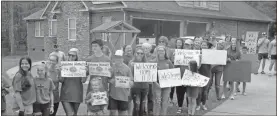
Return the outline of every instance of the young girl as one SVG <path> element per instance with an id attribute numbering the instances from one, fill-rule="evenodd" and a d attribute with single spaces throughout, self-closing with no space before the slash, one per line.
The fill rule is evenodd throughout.
<path id="1" fill-rule="evenodd" d="M 87 109 L 88 113 L 86 113 L 90 116 L 100 116 L 104 114 L 104 107 L 107 105 L 92 105 L 92 103 L 94 100 L 92 96 L 93 92 L 94 93 L 100 92 L 100 89 L 102 85 L 101 78 L 97 79 L 98 78 L 94 78 L 90 80 L 91 85 L 90 83 L 92 89 L 87 95 L 85 99 L 85 103 L 87 104 Z M 106 104 L 108 101 L 108 99 L 106 95 Z"/>
<path id="2" fill-rule="evenodd" d="M 36 103 L 33 104 L 34 114 L 35 115 L 40 115 L 40 112 L 42 116 L 49 116 L 51 112 L 52 114 L 53 112 L 54 102 L 53 91 L 55 88 L 54 84 L 52 80 L 53 79 L 48 78 L 46 74 L 46 65 L 44 64 L 42 64 L 37 67 L 37 72 L 38 78 L 37 76 L 34 80 L 36 91 Z"/>
<path id="3" fill-rule="evenodd" d="M 19 70 L 16 74 L 13 79 L 12 85 L 15 92 L 14 94 L 15 102 L 13 109 L 14 110 L 16 111 L 19 110 L 19 116 L 23 116 L 25 114 L 29 115 L 33 113 L 33 103 L 35 103 L 36 99 L 36 92 L 33 79 L 33 76 L 32 76 L 30 71 L 32 66 L 32 62 L 30 58 L 28 57 L 22 57 L 19 62 Z"/>
<path id="4" fill-rule="evenodd" d="M 77 115 L 80 104 L 81 103 L 83 102 L 83 83 L 85 83 L 86 79 L 86 77 L 72 77 L 68 78 L 62 77 L 60 81 L 61 81 L 62 84 L 61 89 L 60 100 L 62 103 L 64 110 L 67 116 L 68 115 Z M 78 61 L 78 51 L 80 51 L 76 48 L 71 48 L 68 53 L 68 60 L 71 61 Z"/>
<path id="5" fill-rule="evenodd" d="M 59 87 L 60 75 L 61 75 L 59 67 L 57 67 L 58 61 L 58 56 L 54 55 L 50 55 L 48 61 L 50 61 L 46 64 L 48 64 L 46 74 L 47 72 L 47 77 L 51 78 L 55 86 L 55 89 L 53 90 L 54 102 L 54 110 L 52 114 L 50 115 L 52 116 L 56 116 L 56 115 L 59 105 L 60 100 Z"/>
<path id="6" fill-rule="evenodd" d="M 153 102 L 155 102 L 154 109 L 154 115 L 166 115 L 168 106 L 168 102 L 167 104 L 169 98 L 170 88 L 160 88 L 160 87 L 158 83 L 160 82 L 155 82 L 153 85 L 153 92 L 155 96 L 156 100 Z M 169 59 L 167 55 L 167 52 L 165 47 L 163 46 L 159 46 L 156 48 L 157 52 L 157 58 L 158 70 L 170 69 L 173 68 L 173 64 L 172 63 Z"/>
<path id="7" fill-rule="evenodd" d="M 188 104 L 188 115 L 191 116 L 195 114 L 196 104 L 197 106 L 196 101 L 198 94 L 199 88 L 197 87 L 188 86 L 187 88 Z M 192 73 L 192 76 L 195 72 L 196 74 L 198 69 L 197 65 L 197 62 L 195 61 L 190 61 L 189 64 L 189 69 Z"/>
<path id="8" fill-rule="evenodd" d="M 243 86 L 242 95 L 246 96 L 246 90 L 245 92 L 246 88 L 246 82 L 243 82 Z M 242 48 L 242 54 L 247 54 L 247 47 L 245 46 L 243 47 Z M 239 90 L 239 88 L 240 82 L 237 82 L 236 87 L 237 90 Z"/>

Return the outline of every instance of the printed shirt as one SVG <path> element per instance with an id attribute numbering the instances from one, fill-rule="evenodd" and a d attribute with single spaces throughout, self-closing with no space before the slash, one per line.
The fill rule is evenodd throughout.
<path id="1" fill-rule="evenodd" d="M 109 93 L 110 97 L 111 97 L 116 100 L 122 101 L 126 101 L 130 100 L 128 98 L 130 95 L 130 88 L 121 88 L 115 87 L 115 83 L 111 83 L 110 85 L 110 89 Z M 123 76 L 130 77 L 130 81 L 133 81 L 133 78 L 132 73 L 130 69 L 127 65 L 123 64 L 119 65 L 121 66 L 113 66 L 113 73 L 112 78 L 115 79 L 115 76 Z"/>
<path id="2" fill-rule="evenodd" d="M 271 55 L 276 55 L 276 39 L 275 39 L 271 41 L 269 46 L 269 50 Z"/>
<path id="3" fill-rule="evenodd" d="M 25 104 L 25 106 L 33 104 L 35 101 L 36 103 L 36 89 L 35 89 L 33 76 L 29 73 L 24 77 L 19 73 L 17 73 L 14 78 L 12 83 L 14 91 L 16 92 L 20 92 L 20 93 L 22 100 L 24 106 Z M 30 88 L 29 88 L 25 90 L 24 91 L 22 85 L 25 77 L 26 81 L 29 81 L 30 86 L 31 84 Z"/>
<path id="4" fill-rule="evenodd" d="M 55 88 L 55 86 L 53 82 L 50 78 L 35 78 L 34 81 L 36 89 L 36 102 L 40 104 L 43 104 L 50 103 L 51 99 L 50 94 L 51 91 L 52 93 Z"/>
<path id="5" fill-rule="evenodd" d="M 102 105 L 92 106 L 91 103 L 87 103 L 87 110 L 90 112 L 96 112 L 103 111 L 104 110 L 104 106 L 105 106 L 107 105 Z M 93 92 L 89 92 L 86 97 L 85 100 L 86 101 L 90 100 L 92 97 Z"/>
<path id="6" fill-rule="evenodd" d="M 257 53 L 268 53 L 268 46 L 270 42 L 268 39 L 264 38 L 260 38 L 258 41 L 258 45 L 261 45 L 259 46 L 258 46 L 258 50 L 259 52 Z"/>
<path id="7" fill-rule="evenodd" d="M 60 101 L 60 95 L 59 91 L 60 87 L 59 81 L 61 80 L 59 80 L 60 76 L 60 72 L 61 74 L 60 70 L 56 69 L 48 69 L 47 74 L 48 77 L 51 78 L 55 86 L 55 89 L 53 90 L 54 102 L 55 103 L 61 102 Z"/>
<path id="8" fill-rule="evenodd" d="M 98 57 L 97 57 L 94 55 L 93 55 L 87 58 L 89 59 L 85 60 L 88 62 L 97 62 L 95 63 L 102 62 L 107 62 L 111 63 L 111 61 L 109 57 L 103 54 L 102 56 Z M 111 77 L 106 77 L 94 75 L 90 75 L 90 79 L 89 81 L 89 83 L 92 78 L 99 78 L 101 79 L 103 84 L 103 88 L 100 89 L 100 91 L 108 91 L 108 78 L 109 78 Z M 90 82 L 88 85 L 87 93 L 89 93 L 91 90 Z"/>

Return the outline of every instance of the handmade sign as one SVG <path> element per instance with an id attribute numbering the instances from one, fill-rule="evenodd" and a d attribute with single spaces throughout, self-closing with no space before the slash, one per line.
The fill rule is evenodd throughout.
<path id="1" fill-rule="evenodd" d="M 218 50 L 206 49 L 202 49 L 202 58 L 201 63 L 204 64 L 220 65 L 226 65 L 227 57 L 227 51 L 225 50 Z"/>
<path id="2" fill-rule="evenodd" d="M 111 77 L 111 73 L 109 69 L 110 69 L 110 63 L 108 62 L 90 62 L 86 63 L 89 65 L 89 74 L 92 75 L 102 76 L 107 77 Z"/>
<path id="3" fill-rule="evenodd" d="M 84 61 L 61 61 L 61 76 L 64 77 L 86 77 L 86 62 Z"/>
<path id="4" fill-rule="evenodd" d="M 239 82 L 251 82 L 251 62 L 249 61 L 232 61 L 232 62 L 227 64 L 224 69 L 223 78 L 224 81 Z"/>
<path id="5" fill-rule="evenodd" d="M 259 66 L 259 62 L 258 58 L 257 60 L 258 56 L 257 54 L 242 54 L 241 57 L 241 61 L 250 61 L 251 63 L 251 72 L 254 73 L 258 73 L 258 71 L 260 64 Z"/>
<path id="6" fill-rule="evenodd" d="M 174 68 L 172 69 L 158 70 L 158 75 L 160 87 L 163 88 L 169 87 L 180 86 L 182 85 L 181 75 L 180 68 Z"/>
<path id="7" fill-rule="evenodd" d="M 156 82 L 157 80 L 157 63 L 135 63 L 134 66 L 134 82 Z"/>
<path id="8" fill-rule="evenodd" d="M 115 76 L 115 87 L 122 88 L 130 88 L 130 77 L 122 76 Z"/>
<path id="9" fill-rule="evenodd" d="M 200 58 L 200 50 L 189 50 L 179 49 L 175 49 L 175 54 L 174 52 L 175 56 L 174 61 L 174 65 L 188 65 L 191 60 L 195 60 L 199 66 Z"/>
<path id="10" fill-rule="evenodd" d="M 92 103 L 91 101 L 91 105 L 94 106 L 99 105 L 103 105 L 107 104 L 107 99 L 106 101 L 107 97 L 107 93 L 105 92 L 99 92 L 95 93 L 91 93 L 91 94 L 93 101 Z"/>
<path id="11" fill-rule="evenodd" d="M 257 46 L 258 32 L 254 32 L 248 31 L 246 33 L 245 41 L 245 45 L 248 49 L 248 52 L 246 53 L 251 54 L 256 54 Z"/>
<path id="12" fill-rule="evenodd" d="M 156 38 L 139 38 L 139 44 L 148 43 L 152 45 L 155 45 L 156 43 Z"/>
<path id="13" fill-rule="evenodd" d="M 182 78 L 182 84 L 186 86 L 201 87 L 203 87 L 207 85 L 209 81 L 210 78 L 204 76 L 197 73 L 192 73 L 191 71 L 187 70 L 185 70 L 185 71 Z"/>

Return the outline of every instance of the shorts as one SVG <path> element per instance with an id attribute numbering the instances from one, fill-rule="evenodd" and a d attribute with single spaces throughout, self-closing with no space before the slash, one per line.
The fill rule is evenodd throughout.
<path id="1" fill-rule="evenodd" d="M 108 110 L 112 110 L 127 111 L 128 110 L 129 102 L 128 101 L 124 101 L 116 100 L 111 97 L 109 97 Z"/>
<path id="2" fill-rule="evenodd" d="M 100 111 L 94 112 L 88 111 L 87 114 L 89 116 L 99 116 L 104 115 L 104 111 L 102 110 Z"/>
<path id="3" fill-rule="evenodd" d="M 277 55 L 271 55 L 271 58 L 272 60 L 276 60 L 277 59 Z"/>
<path id="4" fill-rule="evenodd" d="M 268 53 L 258 53 L 258 60 L 264 59 L 268 59 Z"/>
<path id="5" fill-rule="evenodd" d="M 42 113 L 44 115 L 50 115 L 50 103 L 42 104 L 34 103 L 33 106 L 33 112 L 36 113 Z"/>

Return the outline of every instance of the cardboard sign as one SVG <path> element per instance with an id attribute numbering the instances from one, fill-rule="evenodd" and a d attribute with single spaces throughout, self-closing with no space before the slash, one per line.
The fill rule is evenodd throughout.
<path id="1" fill-rule="evenodd" d="M 91 94 L 93 101 L 92 103 L 91 101 L 91 105 L 94 106 L 99 105 L 103 105 L 107 104 L 107 100 L 106 102 L 107 97 L 107 93 L 105 92 L 98 92 L 96 93 L 91 93 L 92 95 Z"/>
<path id="2" fill-rule="evenodd" d="M 232 62 L 227 64 L 224 69 L 223 78 L 224 81 L 242 82 L 251 82 L 251 62 L 249 61 L 232 61 Z"/>
<path id="3" fill-rule="evenodd" d="M 204 64 L 220 65 L 226 65 L 227 59 L 227 51 L 225 50 L 218 50 L 206 49 L 202 49 L 202 58 L 201 63 Z"/>
<path id="4" fill-rule="evenodd" d="M 247 31 L 249 32 L 246 32 L 245 42 L 245 46 L 248 48 L 248 52 L 246 53 L 251 54 L 256 54 L 257 46 L 258 32 L 253 32 Z"/>
<path id="5" fill-rule="evenodd" d="M 139 44 L 148 43 L 152 45 L 156 45 L 156 38 L 139 38 Z"/>
<path id="6" fill-rule="evenodd" d="M 91 75 L 102 76 L 107 77 L 111 77 L 111 72 L 109 71 L 110 67 L 110 63 L 108 62 L 90 62 L 86 63 L 89 65 L 89 74 Z"/>
<path id="7" fill-rule="evenodd" d="M 157 80 L 157 63 L 135 63 L 134 66 L 134 82 L 156 82 Z"/>
<path id="8" fill-rule="evenodd" d="M 242 54 L 241 57 L 241 61 L 250 61 L 251 63 L 251 72 L 254 73 L 258 73 L 258 70 L 260 65 L 259 64 L 258 55 L 256 54 Z"/>
<path id="9" fill-rule="evenodd" d="M 115 76 L 115 87 L 122 88 L 130 88 L 130 77 L 120 76 Z"/>
<path id="10" fill-rule="evenodd" d="M 86 77 L 86 62 L 84 61 L 61 61 L 61 76 L 64 77 Z"/>
<path id="11" fill-rule="evenodd" d="M 162 70 L 158 70 L 158 75 L 160 87 L 163 88 L 169 87 L 180 86 L 182 85 L 181 75 L 180 68 L 176 68 L 172 69 L 168 69 Z"/>
<path id="12" fill-rule="evenodd" d="M 190 61 L 193 60 L 195 60 L 199 66 L 200 58 L 200 50 L 189 50 L 179 49 L 175 49 L 175 54 L 174 52 L 175 56 L 174 61 L 174 65 L 184 65 L 188 66 Z"/>
<path id="13" fill-rule="evenodd" d="M 210 79 L 210 78 L 204 76 L 197 73 L 192 73 L 191 71 L 187 70 L 185 70 L 185 71 L 182 78 L 182 84 L 186 86 L 199 87 L 203 87 L 207 85 Z"/>

